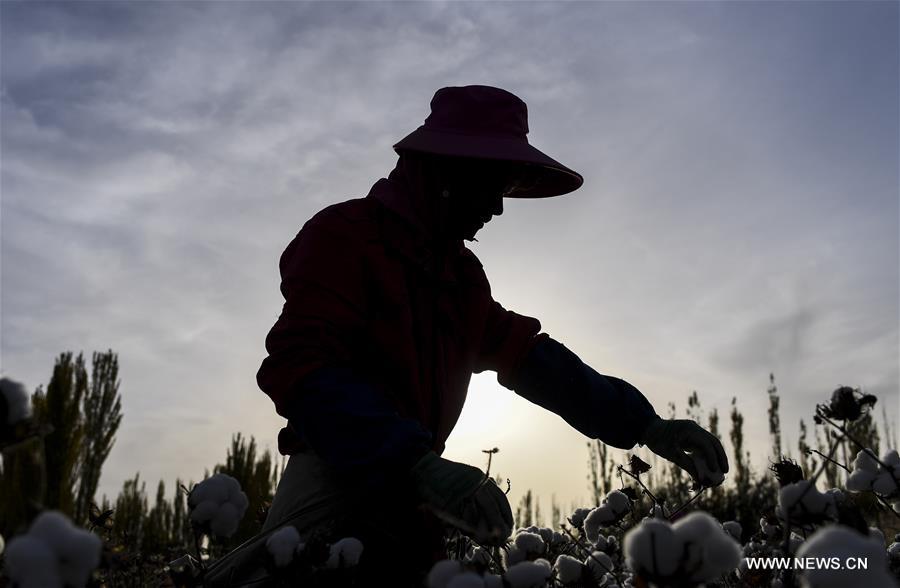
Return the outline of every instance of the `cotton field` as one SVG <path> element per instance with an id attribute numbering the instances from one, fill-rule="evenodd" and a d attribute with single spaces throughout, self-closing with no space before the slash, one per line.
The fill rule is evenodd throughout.
<path id="1" fill-rule="evenodd" d="M 815 423 L 833 433 L 830 446 L 808 452 L 822 458 L 810 470 L 787 458 L 773 464 L 767 479 L 757 481 L 757 488 L 772 486 L 771 500 L 755 512 L 733 508 L 726 479 L 715 472 L 701 471 L 698 480 L 683 479 L 679 502 L 672 499 L 678 493 L 652 487 L 651 466 L 635 456 L 614 467 L 615 479 L 594 504 L 576 508 L 551 525 L 534 524 L 518 527 L 503 545 L 481 545 L 457 529 L 446 526 L 446 559 L 433 563 L 421 583 L 426 588 L 592 588 L 721 586 L 900 587 L 900 458 L 894 448 L 879 453 L 865 444 L 852 423 L 870 411 L 875 399 L 842 386 L 832 394 L 830 401 L 815 408 Z M 203 586 L 209 570 L 229 551 L 214 549 L 234 537 L 243 521 L 253 515 L 248 494 L 237 478 L 220 471 L 183 490 L 192 540 L 178 554 L 131 554 L 130 567 L 126 565 L 129 537 L 116 538 L 106 522 L 118 513 L 93 511 L 89 528 L 81 528 L 61 511 L 46 509 L 38 513 L 23 532 L 0 538 L 1 586 L 28 588 L 124 586 Z M 365 586 L 361 571 L 367 559 L 366 545 L 357 537 L 302 532 L 288 524 L 266 535 L 259 564 L 273 586 Z M 33 414 L 20 385 L 4 379 L 2 386 L 5 417 L 0 435 L 6 456 L 21 448 L 24 436 L 41 436 L 39 428 L 27 426 Z M 842 464 L 837 449 L 839 442 L 854 448 Z M 398 544 L 396 566 L 404 566 L 404 544 Z M 838 484 L 830 487 L 826 471 Z M 732 507 L 734 518 L 721 515 Z"/>

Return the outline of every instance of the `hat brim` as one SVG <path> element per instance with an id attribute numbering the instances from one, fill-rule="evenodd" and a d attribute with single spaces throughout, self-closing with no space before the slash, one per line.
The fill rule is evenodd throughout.
<path id="1" fill-rule="evenodd" d="M 395 151 L 409 150 L 441 155 L 477 158 L 519 163 L 534 167 L 536 173 L 531 176 L 524 186 L 506 196 L 517 198 L 544 198 L 566 194 L 576 190 L 584 183 L 581 175 L 553 159 L 529 144 L 519 139 L 494 135 L 472 134 L 431 129 L 421 126 L 393 146 Z"/>

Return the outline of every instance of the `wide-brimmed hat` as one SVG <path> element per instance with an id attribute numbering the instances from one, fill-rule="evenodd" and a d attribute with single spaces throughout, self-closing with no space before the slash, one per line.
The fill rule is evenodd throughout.
<path id="1" fill-rule="evenodd" d="M 506 90 L 489 86 L 472 85 L 460 87 L 445 87 L 438 90 L 431 100 L 431 112 L 422 125 L 393 146 L 397 153 L 407 150 L 450 156 L 497 160 L 522 164 L 523 179 L 518 188 L 506 195 L 510 197 L 529 198 L 551 197 L 568 193 L 577 189 L 584 183 L 581 175 L 553 159 L 528 143 L 527 105 L 519 98 Z"/>

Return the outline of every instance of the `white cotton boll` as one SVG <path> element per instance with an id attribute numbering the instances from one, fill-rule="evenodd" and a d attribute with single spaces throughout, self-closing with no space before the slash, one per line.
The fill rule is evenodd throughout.
<path id="1" fill-rule="evenodd" d="M 85 586 L 90 578 L 91 574 L 100 565 L 102 550 L 102 540 L 95 534 L 89 531 L 73 527 L 61 548 L 57 548 L 56 554 L 59 562 L 59 571 L 65 584 L 73 586 Z"/>
<path id="2" fill-rule="evenodd" d="M 49 510 L 41 513 L 31 524 L 28 531 L 29 534 L 42 540 L 56 552 L 60 550 L 74 527 L 69 518 L 59 511 Z"/>
<path id="3" fill-rule="evenodd" d="M 446 588 L 450 580 L 455 576 L 463 572 L 462 563 L 457 560 L 443 560 L 434 564 L 428 574 L 426 580 L 428 588 Z"/>
<path id="4" fill-rule="evenodd" d="M 599 535 L 601 526 L 615 522 L 616 517 L 611 508 L 607 505 L 601 505 L 590 512 L 586 517 L 584 521 L 584 527 L 585 533 L 589 541 L 596 542 Z"/>
<path id="5" fill-rule="evenodd" d="M 523 561 L 512 566 L 505 572 L 504 576 L 511 588 L 543 588 L 546 584 L 551 574 L 551 570 L 547 567 L 538 563 L 529 561 Z"/>
<path id="6" fill-rule="evenodd" d="M 888 451 L 884 454 L 881 461 L 887 465 L 891 467 L 895 467 L 900 466 L 900 455 L 896 449 Z"/>
<path id="7" fill-rule="evenodd" d="M 249 501 L 246 494 L 242 491 L 238 491 L 235 495 L 230 496 L 228 502 L 236 507 L 237 511 L 242 515 L 246 510 L 249 504 Z"/>
<path id="8" fill-rule="evenodd" d="M 17 381 L 5 377 L 0 379 L 0 393 L 6 401 L 7 409 L 7 424 L 12 425 L 20 421 L 31 417 L 32 411 L 30 397 L 23 384 Z"/>
<path id="9" fill-rule="evenodd" d="M 562 584 L 569 584 L 579 581 L 582 577 L 584 567 L 582 563 L 577 559 L 568 555 L 559 555 L 556 560 L 555 566 L 557 577 Z"/>
<path id="10" fill-rule="evenodd" d="M 290 564 L 300 543 L 300 536 L 295 526 L 290 525 L 286 525 L 271 534 L 266 543 L 267 550 L 273 557 L 276 567 L 284 567 Z"/>
<path id="11" fill-rule="evenodd" d="M 661 519 L 646 519 L 638 525 L 627 532 L 624 539 L 624 553 L 630 568 L 636 571 L 646 571 L 658 576 L 668 576 L 674 573 L 678 568 L 683 549 L 682 539 L 678 537 L 669 523 Z"/>
<path id="12" fill-rule="evenodd" d="M 686 570 L 695 570 L 691 576 L 692 580 L 702 582 L 710 581 L 736 568 L 740 564 L 742 554 L 740 544 L 732 538 L 712 516 L 702 511 L 693 511 L 673 525 L 674 534 L 687 546 L 687 561 L 682 564 Z"/>
<path id="13" fill-rule="evenodd" d="M 859 451 L 852 463 L 853 470 L 857 470 L 868 471 L 874 473 L 878 471 L 878 464 L 874 452 L 870 449 L 865 449 Z"/>
<path id="14" fill-rule="evenodd" d="M 544 553 L 546 547 L 544 541 L 541 536 L 530 532 L 522 532 L 515 537 L 515 545 L 521 550 L 531 555 L 536 555 Z"/>
<path id="15" fill-rule="evenodd" d="M 673 529 L 678 537 L 684 542 L 703 542 L 708 538 L 724 532 L 720 524 L 712 517 L 708 514 L 702 511 L 693 511 L 679 520 L 673 525 Z"/>
<path id="16" fill-rule="evenodd" d="M 484 588 L 485 584 L 483 577 L 473 572 L 465 572 L 451 578 L 447 585 L 447 588 Z"/>
<path id="17" fill-rule="evenodd" d="M 847 527 L 840 525 L 829 525 L 820 528 L 807 539 L 797 552 L 797 557 L 828 558 L 837 557 L 841 563 L 850 558 L 865 558 L 867 562 L 867 569 L 810 569 L 801 571 L 804 586 L 811 588 L 842 588 L 848 586 L 858 586 L 886 588 L 896 588 L 898 584 L 888 571 L 886 552 L 878 542 Z"/>
<path id="18" fill-rule="evenodd" d="M 780 489 L 776 513 L 783 521 L 789 517 L 800 517 L 810 514 L 817 514 L 834 518 L 838 515 L 833 496 L 827 495 L 817 490 L 814 486 L 810 487 L 810 481 L 802 480 L 795 483 L 786 485 Z"/>
<path id="19" fill-rule="evenodd" d="M 210 523 L 210 530 L 216 535 L 222 538 L 226 538 L 232 536 L 237 530 L 240 520 L 239 514 L 234 504 L 226 503 L 219 505 L 218 509 Z"/>
<path id="20" fill-rule="evenodd" d="M 606 574 L 614 569 L 614 565 L 611 559 L 605 552 L 595 551 L 588 556 L 584 560 L 583 564 L 591 573 L 598 580 Z"/>
<path id="21" fill-rule="evenodd" d="M 200 482 L 193 487 L 188 499 L 189 506 L 194 506 L 207 501 L 217 504 L 222 504 L 228 500 L 228 488 L 221 476 L 225 474 L 217 474 Z"/>
<path id="22" fill-rule="evenodd" d="M 538 533 L 544 541 L 544 542 L 548 544 L 552 542 L 554 532 L 551 528 L 542 527 L 538 529 Z"/>
<path id="23" fill-rule="evenodd" d="M 498 575 L 492 574 L 487 574 L 483 577 L 485 588 L 503 588 L 503 577 Z"/>
<path id="24" fill-rule="evenodd" d="M 227 490 L 228 494 L 228 499 L 230 500 L 235 497 L 242 492 L 242 490 L 239 481 L 235 478 L 231 476 L 224 474 L 218 474 L 223 476 L 224 484 Z"/>
<path id="25" fill-rule="evenodd" d="M 191 511 L 191 520 L 199 524 L 203 524 L 212 520 L 216 515 L 219 509 L 219 504 L 210 500 L 201 502 Z"/>
<path id="26" fill-rule="evenodd" d="M 59 511 L 44 511 L 34 520 L 29 528 L 28 534 L 42 541 L 51 549 L 58 561 L 58 572 L 64 582 L 72 585 L 79 586 L 86 584 L 92 572 L 100 563 L 102 542 L 97 535 L 73 525 L 69 518 Z"/>
<path id="27" fill-rule="evenodd" d="M 326 567 L 331 569 L 356 566 L 358 563 L 363 551 L 363 544 L 359 539 L 352 537 L 340 539 L 340 540 L 331 545 L 329 558 L 326 563 Z"/>
<path id="28" fill-rule="evenodd" d="M 740 563 L 742 556 L 740 543 L 724 532 L 708 539 L 705 545 L 704 568 L 693 578 L 703 581 L 710 581 L 734 570 Z"/>
<path id="29" fill-rule="evenodd" d="M 604 535 L 599 535 L 596 541 L 593 543 L 595 550 L 602 551 L 606 551 L 608 548 L 608 542 L 607 537 L 603 536 Z"/>
<path id="30" fill-rule="evenodd" d="M 581 527 L 584 523 L 585 519 L 592 509 L 590 508 L 578 508 L 570 517 L 571 523 L 576 527 Z"/>
<path id="31" fill-rule="evenodd" d="M 508 549 L 503 551 L 503 559 L 505 563 L 505 567 L 509 568 L 509 567 L 527 559 L 527 553 L 513 544 Z"/>
<path id="32" fill-rule="evenodd" d="M 668 518 L 670 515 L 670 511 L 663 505 L 658 503 L 653 505 L 650 512 L 651 517 L 656 518 Z"/>
<path id="33" fill-rule="evenodd" d="M 892 494 L 898 490 L 897 485 L 890 473 L 884 471 L 878 474 L 878 475 L 872 484 L 872 489 L 874 492 L 883 496 L 887 496 Z"/>
<path id="34" fill-rule="evenodd" d="M 543 566 L 549 570 L 553 569 L 552 568 L 552 564 L 547 559 L 543 558 L 538 558 L 534 560 L 534 563 L 536 563 Z"/>
<path id="35" fill-rule="evenodd" d="M 631 501 L 625 494 L 617 490 L 615 490 L 608 493 L 605 500 L 607 504 L 615 515 L 621 516 L 629 512 L 631 508 Z"/>
<path id="36" fill-rule="evenodd" d="M 872 488 L 872 484 L 877 477 L 877 473 L 872 471 L 857 469 L 852 472 L 847 478 L 845 485 L 848 491 L 855 492 L 861 492 L 870 490 Z"/>
<path id="37" fill-rule="evenodd" d="M 59 569 L 57 557 L 52 548 L 40 538 L 29 534 L 15 536 L 10 542 L 5 555 L 5 572 L 9 577 L 14 585 L 24 588 L 63 588 L 64 582 Z"/>
<path id="38" fill-rule="evenodd" d="M 735 521 L 728 521 L 722 524 L 724 530 L 733 538 L 740 542 L 742 533 L 742 528 L 739 522 Z"/>

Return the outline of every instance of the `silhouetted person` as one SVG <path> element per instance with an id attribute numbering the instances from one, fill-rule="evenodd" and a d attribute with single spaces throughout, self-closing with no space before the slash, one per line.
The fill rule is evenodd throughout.
<path id="1" fill-rule="evenodd" d="M 526 104 L 508 91 L 486 86 L 444 87 L 435 94 L 425 123 L 394 146 L 400 157 L 393 171 L 372 186 L 369 195 L 328 206 L 308 220 L 280 257 L 281 291 L 285 299 L 282 313 L 266 338 L 267 355 L 257 374 L 258 384 L 289 424 L 279 433 L 279 451 L 290 457 L 260 538 L 249 549 L 257 551 L 269 532 L 291 523 L 304 535 L 325 523 L 336 538 L 354 535 L 365 544 L 359 571 L 370 585 L 417 586 L 434 561 L 444 558 L 444 523 L 449 522 L 483 543 L 498 544 L 509 538 L 514 521 L 505 493 L 479 469 L 439 457 L 463 407 L 471 374 L 494 370 L 501 385 L 560 416 L 585 436 L 625 450 L 639 442 L 698 477 L 690 451 L 700 456 L 710 471 L 728 472 L 727 458 L 719 440 L 691 420 L 662 420 L 639 390 L 619 378 L 601 375 L 541 329 L 539 320 L 510 311 L 494 301 L 481 263 L 465 245 L 488 220 L 503 213 L 503 198 L 543 198 L 569 193 L 581 186 L 583 177 L 528 144 Z"/>

